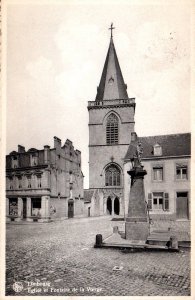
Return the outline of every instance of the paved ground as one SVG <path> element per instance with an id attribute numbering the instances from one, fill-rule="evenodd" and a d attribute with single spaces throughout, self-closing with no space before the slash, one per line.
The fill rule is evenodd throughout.
<path id="1" fill-rule="evenodd" d="M 96 233 L 102 233 L 104 238 L 112 233 L 112 226 L 117 225 L 123 226 L 121 222 L 111 222 L 108 217 L 102 217 L 100 218 L 76 219 L 55 222 L 44 224 L 15 225 L 11 224 L 7 224 L 7 243 L 6 276 L 7 280 L 6 291 L 6 295 L 76 295 L 100 295 L 113 295 L 146 296 L 150 295 L 169 296 L 177 296 L 190 295 L 190 250 L 183 250 L 178 253 L 168 252 L 131 252 L 131 253 L 113 249 L 97 249 L 93 248 Z M 16 282 L 22 283 L 23 289 L 19 292 L 13 291 L 13 283 Z M 22 285 L 15 283 L 15 291 Z M 112 269 L 116 266 L 121 267 L 118 271 Z"/>

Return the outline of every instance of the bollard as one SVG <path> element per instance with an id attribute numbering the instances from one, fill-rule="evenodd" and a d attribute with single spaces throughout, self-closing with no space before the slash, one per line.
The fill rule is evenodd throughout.
<path id="1" fill-rule="evenodd" d="M 101 247 L 102 245 L 102 235 L 101 234 L 97 234 L 96 237 L 96 241 L 95 245 L 96 249 L 97 247 Z"/>
<path id="2" fill-rule="evenodd" d="M 178 241 L 176 237 L 172 236 L 171 238 L 170 236 L 170 248 L 172 249 L 176 249 L 177 251 L 178 247 Z"/>
<path id="3" fill-rule="evenodd" d="M 118 233 L 118 226 L 114 226 L 113 229 L 113 233 Z"/>

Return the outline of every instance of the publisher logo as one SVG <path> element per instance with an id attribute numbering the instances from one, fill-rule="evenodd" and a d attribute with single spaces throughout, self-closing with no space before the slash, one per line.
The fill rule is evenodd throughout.
<path id="1" fill-rule="evenodd" d="M 13 285 L 13 290 L 18 293 L 19 291 L 20 293 L 23 289 L 23 284 L 20 282 L 15 282 Z"/>

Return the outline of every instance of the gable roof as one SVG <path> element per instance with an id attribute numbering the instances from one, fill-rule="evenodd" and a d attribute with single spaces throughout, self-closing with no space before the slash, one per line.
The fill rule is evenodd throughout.
<path id="1" fill-rule="evenodd" d="M 140 140 L 143 148 L 143 154 L 142 158 L 144 159 L 157 158 L 163 157 L 178 156 L 185 156 L 183 155 L 190 156 L 191 154 L 191 134 L 189 133 L 183 133 L 181 134 L 160 135 L 158 136 L 138 137 L 137 140 Z M 125 160 L 130 160 L 133 156 L 135 154 L 135 150 L 137 145 L 137 141 L 130 143 L 128 150 L 124 159 Z M 153 154 L 153 148 L 155 144 L 159 144 L 162 148 L 162 155 L 157 156 Z"/>
<path id="2" fill-rule="evenodd" d="M 127 88 L 126 84 L 124 82 L 122 73 L 120 67 L 116 52 L 113 41 L 113 39 L 111 36 L 109 47 L 106 58 L 102 74 L 100 81 L 99 86 L 97 89 L 96 101 L 106 100 L 121 99 L 128 99 L 128 95 L 126 90 Z"/>

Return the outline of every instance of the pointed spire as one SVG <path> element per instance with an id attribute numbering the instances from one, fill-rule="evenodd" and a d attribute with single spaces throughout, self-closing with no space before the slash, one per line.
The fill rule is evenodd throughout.
<path id="1" fill-rule="evenodd" d="M 116 52 L 113 41 L 113 37 L 112 30 L 116 28 L 113 27 L 113 23 L 111 23 L 111 27 L 108 29 L 111 30 L 111 34 L 110 43 L 105 62 L 100 82 L 99 86 L 97 89 L 96 101 L 106 100 L 119 99 L 128 99 L 128 95 L 126 91 L 127 87 L 124 81 L 118 60 Z"/>

